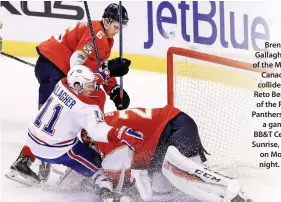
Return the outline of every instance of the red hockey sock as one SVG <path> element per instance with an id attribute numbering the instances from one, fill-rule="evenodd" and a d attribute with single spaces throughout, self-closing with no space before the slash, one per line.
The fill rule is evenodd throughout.
<path id="1" fill-rule="evenodd" d="M 35 157 L 28 146 L 24 146 L 21 152 L 21 156 L 29 157 L 33 163 L 35 161 Z"/>

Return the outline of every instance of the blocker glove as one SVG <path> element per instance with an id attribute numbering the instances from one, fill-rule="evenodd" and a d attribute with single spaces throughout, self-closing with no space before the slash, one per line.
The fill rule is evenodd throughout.
<path id="1" fill-rule="evenodd" d="M 115 108 L 116 106 L 117 110 L 120 110 L 127 109 L 130 103 L 130 99 L 129 96 L 125 90 L 123 88 L 123 98 L 121 101 L 120 94 L 120 87 L 119 85 L 115 85 L 117 86 L 113 87 L 109 94 L 111 100 L 115 103 Z"/>

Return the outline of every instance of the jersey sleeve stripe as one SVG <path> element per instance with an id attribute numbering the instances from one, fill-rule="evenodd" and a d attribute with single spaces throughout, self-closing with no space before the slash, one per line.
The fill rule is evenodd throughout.
<path id="1" fill-rule="evenodd" d="M 77 141 L 79 139 L 75 138 L 71 140 L 66 141 L 58 143 L 57 143 L 54 145 L 47 144 L 47 143 L 35 136 L 29 132 L 28 131 L 28 136 L 36 143 L 43 146 L 52 147 L 58 147 L 56 148 L 66 147 L 72 145 L 74 145 Z"/>

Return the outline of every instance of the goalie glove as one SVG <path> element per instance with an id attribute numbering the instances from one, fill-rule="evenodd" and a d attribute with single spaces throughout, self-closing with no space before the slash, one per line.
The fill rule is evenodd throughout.
<path id="1" fill-rule="evenodd" d="M 133 151 L 135 151 L 134 146 L 135 145 L 139 142 L 137 141 L 143 140 L 144 137 L 142 132 L 141 134 L 141 132 L 125 126 L 123 126 L 119 128 L 112 128 L 108 133 L 108 141 L 117 143 L 121 142 L 126 145 Z"/>

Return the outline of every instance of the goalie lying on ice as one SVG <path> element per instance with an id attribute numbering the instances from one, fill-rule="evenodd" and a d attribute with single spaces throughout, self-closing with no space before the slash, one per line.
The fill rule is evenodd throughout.
<path id="1" fill-rule="evenodd" d="M 162 108 L 151 109 L 137 108 L 120 111 L 116 111 L 105 115 L 105 121 L 113 127 L 119 127 L 123 125 L 134 128 L 143 132 L 145 140 L 132 146 L 136 149 L 132 158 L 130 154 L 130 150 L 119 143 L 106 143 L 94 142 L 93 146 L 100 153 L 103 158 L 102 166 L 108 176 L 116 185 L 118 181 L 123 182 L 127 187 L 134 178 L 135 185 L 143 201 L 152 201 L 157 194 L 170 194 L 174 187 L 187 194 L 202 201 L 219 202 L 252 202 L 242 190 L 242 186 L 239 181 L 211 170 L 202 163 L 207 160 L 205 154 L 206 152 L 202 145 L 198 132 L 197 126 L 193 119 L 183 112 L 171 106 L 167 105 L 166 107 Z M 83 134 L 82 139 L 89 141 L 86 134 Z M 123 174 L 121 175 L 123 169 Z"/>

